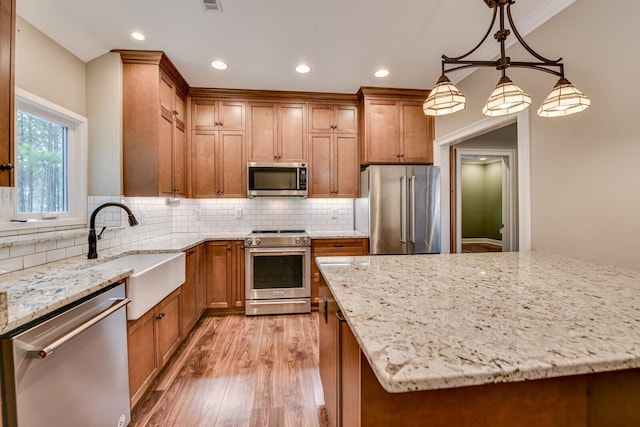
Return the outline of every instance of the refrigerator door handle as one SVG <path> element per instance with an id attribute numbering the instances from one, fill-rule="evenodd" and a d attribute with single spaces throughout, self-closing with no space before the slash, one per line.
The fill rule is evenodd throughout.
<path id="1" fill-rule="evenodd" d="M 406 182 L 407 178 L 406 176 L 402 176 L 400 181 L 401 185 L 401 236 L 400 240 L 402 243 L 406 243 L 407 231 L 407 216 L 406 212 L 407 200 L 407 187 Z"/>
<path id="2" fill-rule="evenodd" d="M 415 243 L 416 230 L 415 225 L 415 196 L 416 198 L 415 189 L 415 176 L 411 176 L 409 179 L 409 186 L 410 190 L 409 197 L 409 207 L 410 213 L 409 211 L 410 216 L 409 220 L 410 224 L 410 242 Z"/>

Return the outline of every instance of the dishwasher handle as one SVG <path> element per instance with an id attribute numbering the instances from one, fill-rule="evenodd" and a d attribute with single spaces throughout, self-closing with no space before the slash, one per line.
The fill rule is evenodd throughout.
<path id="1" fill-rule="evenodd" d="M 58 348 L 71 340 L 83 332 L 117 311 L 124 307 L 131 302 L 131 298 L 116 298 L 111 306 L 95 316 L 91 318 L 76 328 L 68 332 L 59 338 L 39 350 L 33 350 L 28 352 L 30 357 L 44 359 L 50 354 Z"/>

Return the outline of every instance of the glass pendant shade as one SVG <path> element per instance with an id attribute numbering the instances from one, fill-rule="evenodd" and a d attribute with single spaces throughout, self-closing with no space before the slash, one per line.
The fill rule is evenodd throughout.
<path id="1" fill-rule="evenodd" d="M 450 114 L 464 109 L 466 105 L 466 101 L 464 96 L 450 81 L 446 76 L 442 75 L 439 79 L 436 85 L 431 91 L 428 97 L 423 104 L 423 110 L 426 115 L 435 116 Z"/>
<path id="2" fill-rule="evenodd" d="M 500 79 L 494 91 L 492 92 L 483 109 L 483 114 L 489 116 L 500 116 L 515 113 L 526 109 L 531 103 L 531 97 L 516 85 L 506 76 Z"/>
<path id="3" fill-rule="evenodd" d="M 583 111 L 589 107 L 591 103 L 589 98 L 585 96 L 582 92 L 575 88 L 568 80 L 563 77 L 558 81 L 549 95 L 547 96 L 542 105 L 538 110 L 537 114 L 542 117 L 556 117 L 569 115 Z"/>

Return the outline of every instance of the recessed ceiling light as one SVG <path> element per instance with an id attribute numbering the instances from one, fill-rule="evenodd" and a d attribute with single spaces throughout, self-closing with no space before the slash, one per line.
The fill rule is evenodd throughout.
<path id="1" fill-rule="evenodd" d="M 479 159 L 480 161 L 484 161 L 488 159 L 485 157 L 480 157 Z"/>
<path id="2" fill-rule="evenodd" d="M 135 39 L 141 41 L 145 40 L 145 35 L 139 32 L 134 32 L 130 35 Z"/>
<path id="3" fill-rule="evenodd" d="M 216 69 L 223 70 L 224 70 L 228 68 L 228 65 L 223 61 L 219 60 L 216 60 L 211 63 L 211 66 Z"/>
<path id="4" fill-rule="evenodd" d="M 302 74 L 310 72 L 311 68 L 308 65 L 304 64 L 300 64 L 295 68 L 298 73 L 302 73 Z"/>
<path id="5" fill-rule="evenodd" d="M 381 78 L 385 77 L 389 75 L 389 70 L 385 69 L 378 69 L 374 74 L 376 77 Z"/>

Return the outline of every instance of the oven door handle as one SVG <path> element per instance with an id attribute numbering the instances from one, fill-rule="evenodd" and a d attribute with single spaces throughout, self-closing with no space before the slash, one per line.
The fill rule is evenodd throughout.
<path id="1" fill-rule="evenodd" d="M 114 300 L 113 304 L 102 312 L 91 318 L 79 326 L 38 350 L 33 350 L 28 352 L 29 357 L 44 359 L 50 354 L 58 348 L 74 338 L 83 332 L 117 311 L 124 307 L 131 302 L 131 298 L 119 298 Z"/>
<path id="2" fill-rule="evenodd" d="M 279 304 L 277 305 L 286 304 L 290 305 L 295 304 L 303 304 L 307 303 L 307 300 L 278 300 L 276 304 L 272 301 L 252 301 L 248 303 L 248 304 L 252 306 L 255 305 L 270 305 Z"/>
<path id="3" fill-rule="evenodd" d="M 292 249 L 286 248 L 248 248 L 248 252 L 252 254 L 259 254 L 261 253 L 274 255 L 277 254 L 285 254 L 283 255 L 292 254 L 305 254 L 306 252 L 310 251 L 310 247 L 305 247 L 301 248 L 290 248 Z"/>

